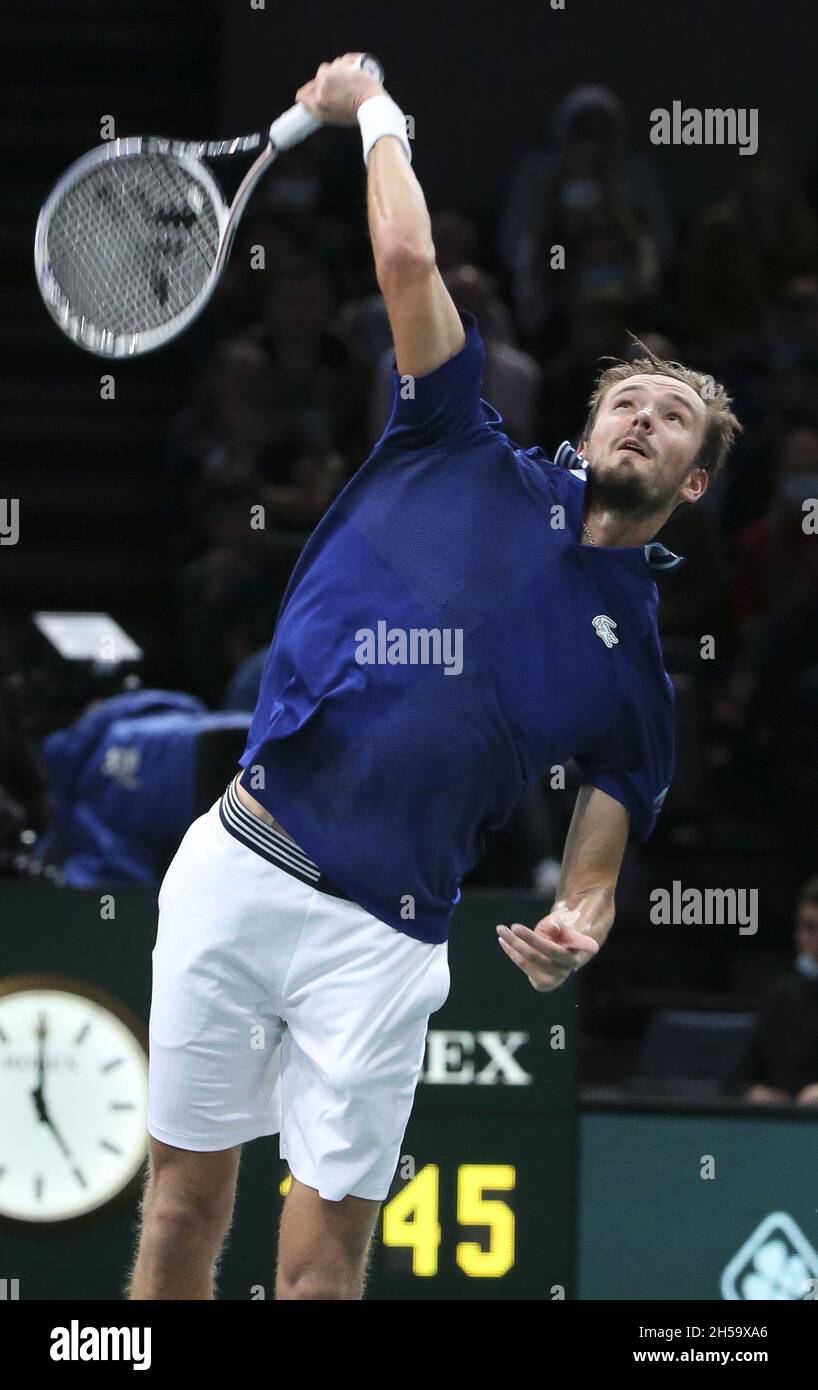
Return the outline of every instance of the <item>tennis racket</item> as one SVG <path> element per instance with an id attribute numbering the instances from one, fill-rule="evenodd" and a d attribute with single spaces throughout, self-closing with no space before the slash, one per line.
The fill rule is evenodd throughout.
<path id="1" fill-rule="evenodd" d="M 134 357 L 159 347 L 181 334 L 204 309 L 226 265 L 237 224 L 256 185 L 281 152 L 295 146 L 323 124 L 299 102 L 277 118 L 267 131 L 225 141 L 189 142 L 153 137 L 132 137 L 113 140 L 85 154 L 64 173 L 42 207 L 37 222 L 34 253 L 36 277 L 45 305 L 58 327 L 79 346 L 102 357 Z M 202 160 L 247 154 L 262 147 L 228 207 L 216 179 Z M 372 55 L 364 54 L 355 62 L 382 83 L 383 67 Z"/>

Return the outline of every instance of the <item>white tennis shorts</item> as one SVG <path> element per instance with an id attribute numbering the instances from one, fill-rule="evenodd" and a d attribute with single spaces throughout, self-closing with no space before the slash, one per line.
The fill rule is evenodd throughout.
<path id="1" fill-rule="evenodd" d="M 335 1202 L 349 1195 L 383 1201 L 393 1178 L 423 1061 L 428 1018 L 446 1002 L 450 984 L 447 943 L 427 944 L 391 928 L 351 901 L 315 887 L 321 873 L 299 848 L 241 805 L 232 783 L 224 797 L 190 826 L 161 884 L 150 1019 L 148 1130 L 152 1136 L 172 1146 L 195 1151 L 218 1151 L 269 1134 L 280 1133 L 280 1153 L 296 1179 Z"/>

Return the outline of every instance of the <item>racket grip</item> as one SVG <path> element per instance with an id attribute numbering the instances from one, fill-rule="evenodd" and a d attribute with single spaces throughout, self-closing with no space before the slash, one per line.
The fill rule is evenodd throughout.
<path id="1" fill-rule="evenodd" d="M 284 151 L 299 143 L 322 126 L 320 119 L 314 116 L 301 103 L 297 103 L 277 118 L 270 127 L 269 138 L 278 151 Z"/>
<path id="2" fill-rule="evenodd" d="M 269 133 L 270 140 L 279 152 L 284 151 L 296 145 L 319 129 L 324 124 L 301 103 L 297 103 L 272 122 Z M 383 83 L 384 69 L 380 61 L 371 54 L 365 53 L 357 61 L 357 65 L 379 81 Z"/>

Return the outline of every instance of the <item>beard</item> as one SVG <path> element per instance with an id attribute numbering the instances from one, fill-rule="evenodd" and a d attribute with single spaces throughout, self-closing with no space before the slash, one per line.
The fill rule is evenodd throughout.
<path id="1" fill-rule="evenodd" d="M 658 489 L 654 480 L 629 469 L 612 466 L 598 472 L 594 468 L 593 464 L 589 462 L 586 475 L 586 484 L 588 504 L 632 520 L 653 515 L 667 506 L 675 493 L 675 487 Z"/>

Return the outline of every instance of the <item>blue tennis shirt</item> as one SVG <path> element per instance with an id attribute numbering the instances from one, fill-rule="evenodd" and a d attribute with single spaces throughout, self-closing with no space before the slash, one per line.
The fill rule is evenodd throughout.
<path id="1" fill-rule="evenodd" d="M 661 545 L 617 548 L 581 544 L 584 476 L 508 440 L 500 414 L 481 398 L 485 350 L 475 318 L 462 312 L 466 343 L 458 354 L 423 378 L 400 378 L 393 362 L 392 408 L 385 434 L 312 532 L 286 588 L 242 762 L 244 787 L 276 818 L 327 876 L 370 913 L 396 929 L 427 942 L 445 941 L 463 876 L 482 855 L 486 833 L 503 825 L 526 790 L 556 766 L 575 758 L 583 779 L 624 804 L 639 837 L 649 836 L 671 778 L 674 758 L 673 687 L 665 671 L 657 626 L 658 597 L 652 571 L 676 561 Z"/>

